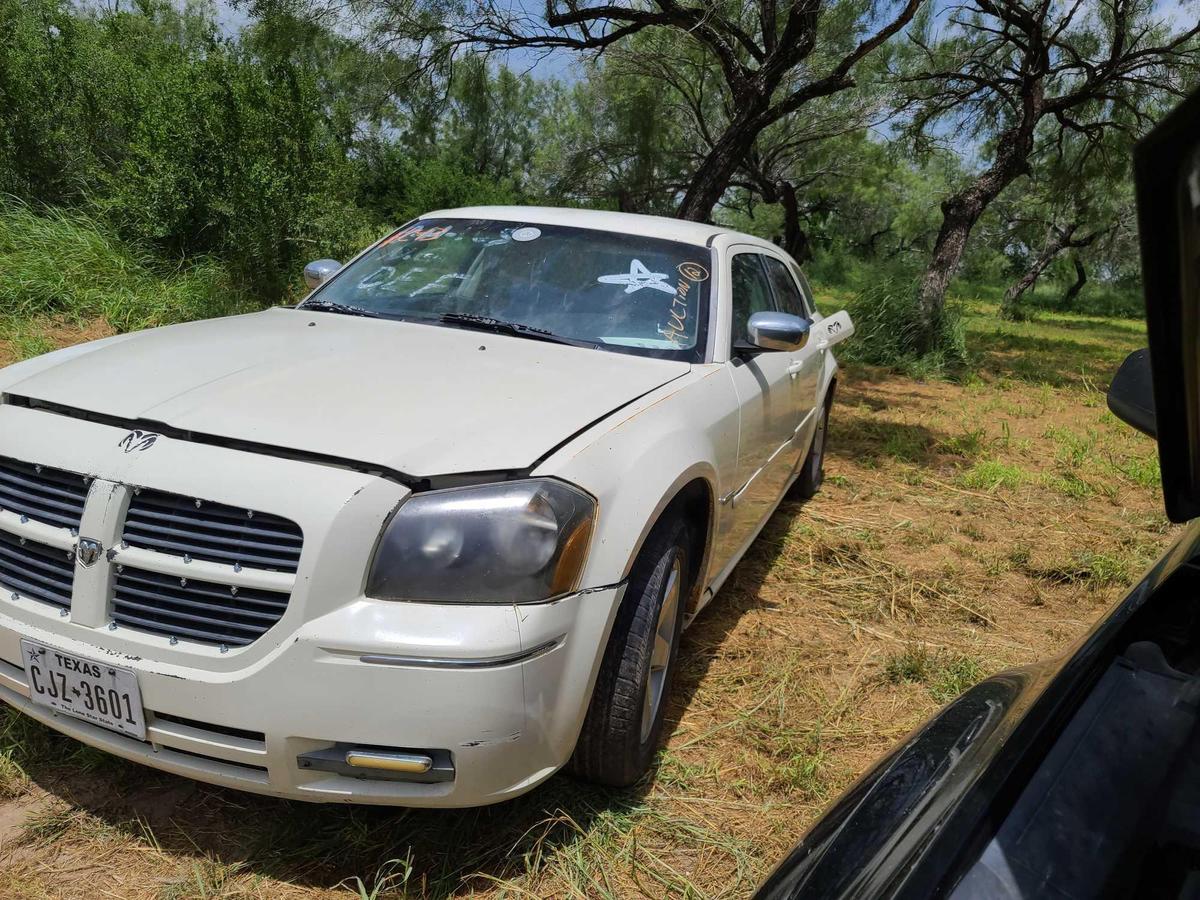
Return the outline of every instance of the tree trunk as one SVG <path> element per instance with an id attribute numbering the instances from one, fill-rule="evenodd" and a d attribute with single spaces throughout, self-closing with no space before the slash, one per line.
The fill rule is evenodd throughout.
<path id="1" fill-rule="evenodd" d="M 726 190 L 739 165 L 750 151 L 763 127 L 757 121 L 764 105 L 757 102 L 752 106 L 745 109 L 730 123 L 696 170 L 676 214 L 678 218 L 692 221 L 703 222 L 709 219 L 714 208 Z"/>
<path id="2" fill-rule="evenodd" d="M 932 350 L 949 283 L 958 268 L 970 232 L 988 206 L 1013 181 L 1031 171 L 1027 160 L 1033 148 L 1033 134 L 1043 109 L 1042 85 L 1038 80 L 1023 98 L 1022 116 L 1016 125 L 1004 133 L 998 142 L 994 164 L 972 183 L 942 203 L 943 221 L 938 233 L 930 263 L 919 285 L 917 308 L 917 323 L 913 349 L 922 354 Z"/>
<path id="3" fill-rule="evenodd" d="M 783 249 L 799 263 L 803 264 L 812 258 L 811 244 L 808 236 L 800 224 L 799 208 L 795 188 L 789 181 L 781 180 L 777 185 L 780 201 L 784 214 L 784 230 Z"/>
<path id="4" fill-rule="evenodd" d="M 1078 257 L 1074 257 L 1073 262 L 1076 274 L 1076 280 L 1067 290 L 1063 296 L 1061 301 L 1063 305 L 1068 305 L 1073 302 L 1085 285 L 1087 281 L 1087 271 Z"/>
<path id="5" fill-rule="evenodd" d="M 1000 308 L 1000 317 L 1010 321 L 1016 321 L 1023 318 L 1018 301 L 1022 294 L 1033 288 L 1042 273 L 1069 242 L 1075 226 L 1071 226 L 1066 229 L 1052 228 L 1042 251 L 1026 272 L 1006 292 Z"/>

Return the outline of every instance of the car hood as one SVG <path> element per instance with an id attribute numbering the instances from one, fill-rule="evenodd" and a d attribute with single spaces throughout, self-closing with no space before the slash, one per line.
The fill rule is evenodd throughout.
<path id="1" fill-rule="evenodd" d="M 0 389 L 5 393 L 142 423 L 376 465 L 416 477 L 467 472 L 524 469 L 574 434 L 635 399 L 688 372 L 688 364 L 451 328 L 276 308 L 262 313 L 160 328 L 70 349 L 0 371 Z"/>

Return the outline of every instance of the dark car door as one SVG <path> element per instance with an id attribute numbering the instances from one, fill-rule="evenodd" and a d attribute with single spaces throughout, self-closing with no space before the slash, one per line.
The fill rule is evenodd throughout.
<path id="1" fill-rule="evenodd" d="M 1181 522 L 1200 516 L 1200 91 L 1174 110 L 1135 150 L 1134 165 L 1150 359 L 1153 375 L 1153 402 L 1166 510 L 1172 521 Z"/>

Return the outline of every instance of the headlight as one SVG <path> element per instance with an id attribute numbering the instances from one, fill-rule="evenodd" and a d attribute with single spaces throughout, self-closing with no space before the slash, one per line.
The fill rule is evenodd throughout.
<path id="1" fill-rule="evenodd" d="M 554 480 L 525 480 L 483 486 L 434 491 L 412 496 L 400 506 L 386 527 L 375 554 L 367 588 L 369 597 L 390 600 L 501 603 L 536 602 L 569 592 L 578 586 L 596 511 L 594 500 L 581 491 Z"/>

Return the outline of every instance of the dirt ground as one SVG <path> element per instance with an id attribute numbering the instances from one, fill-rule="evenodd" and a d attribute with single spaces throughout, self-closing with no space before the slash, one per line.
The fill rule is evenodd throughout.
<path id="1" fill-rule="evenodd" d="M 962 690 L 996 670 L 1066 651 L 1160 552 L 1174 532 L 1162 515 L 1154 444 L 1112 418 L 1101 393 L 1120 359 L 1144 340 L 1136 322 L 1054 316 L 1018 325 L 999 325 L 985 308 L 968 320 L 979 372 L 965 380 L 923 382 L 877 371 L 847 371 L 835 407 L 825 488 L 814 501 L 781 507 L 723 591 L 685 634 L 665 745 L 651 777 L 626 793 L 592 789 L 560 776 L 525 798 L 497 808 L 452 813 L 316 807 L 250 797 L 153 772 L 81 747 L 8 711 L 0 715 L 0 896 L 23 898 L 443 897 L 746 897 L 822 809 L 898 739 Z M 73 339 L 49 329 L 51 343 Z"/>

